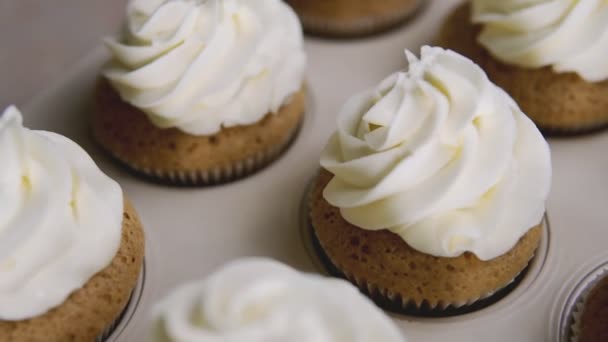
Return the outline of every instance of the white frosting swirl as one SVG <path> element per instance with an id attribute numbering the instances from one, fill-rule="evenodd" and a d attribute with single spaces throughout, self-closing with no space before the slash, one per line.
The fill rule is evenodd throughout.
<path id="1" fill-rule="evenodd" d="M 211 135 L 225 127 L 254 124 L 270 112 L 277 112 L 302 85 L 306 59 L 303 50 L 303 35 L 298 19 L 290 7 L 279 0 L 131 0 L 128 5 L 128 31 L 123 41 L 110 38 L 105 41 L 114 56 L 114 63 L 105 70 L 104 74 L 118 91 L 123 99 L 146 113 L 154 124 L 162 128 L 176 127 L 191 135 Z"/>
<path id="2" fill-rule="evenodd" d="M 330 204 L 340 208 L 342 216 L 349 222 L 364 229 L 373 230 L 387 229 L 399 235 L 412 247 L 424 253 L 444 257 L 455 257 L 468 250 L 484 260 L 495 258 L 510 250 L 527 231 L 541 221 L 551 181 L 550 153 L 547 144 L 537 129 L 505 92 L 490 82 L 482 70 L 470 60 L 453 52 L 439 48 L 423 47 L 420 60 L 406 50 L 410 65 L 408 72 L 399 72 L 386 79 L 376 88 L 356 96 L 346 103 L 339 115 L 337 132 L 331 138 L 322 155 L 321 165 L 335 175 L 324 191 L 324 196 Z"/>
<path id="3" fill-rule="evenodd" d="M 392 342 L 405 341 L 391 321 L 353 286 L 345 281 L 300 273 L 274 260 L 251 258 L 230 263 L 203 281 L 193 283 L 180 287 L 157 305 L 154 314 L 155 328 L 153 340 L 159 342 L 277 342 L 281 341 L 300 342 L 362 342 L 375 341 Z"/>
<path id="4" fill-rule="evenodd" d="M 98 169 L 90 157 L 77 144 L 62 136 L 48 132 L 30 130 L 23 127 L 21 115 L 15 107 L 9 107 L 0 117 L 0 154 L 2 161 L 0 172 L 0 320 L 21 320 L 38 316 L 63 303 L 72 292 L 80 288 L 96 273 L 108 265 L 116 254 L 120 245 L 123 210 L 123 200 L 121 188 Z"/>
<path id="5" fill-rule="evenodd" d="M 557 72 L 576 72 L 584 79 L 590 82 L 596 82 L 608 79 L 608 59 L 606 55 L 608 48 L 608 2 L 604 0 L 473 0 L 473 22 L 485 24 L 478 39 L 494 56 L 505 63 L 534 68 L 550 66 Z"/>

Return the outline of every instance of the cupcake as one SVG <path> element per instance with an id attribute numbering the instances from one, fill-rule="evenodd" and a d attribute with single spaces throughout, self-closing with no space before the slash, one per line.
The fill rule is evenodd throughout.
<path id="1" fill-rule="evenodd" d="M 402 23 L 411 16 L 423 2 L 419 0 L 385 0 L 381 1 L 371 0 L 286 0 L 296 11 L 307 33 L 330 36 L 345 37 L 361 36 L 380 32 L 394 27 Z"/>
<path id="2" fill-rule="evenodd" d="M 567 295 L 563 303 L 563 307 L 560 313 L 559 320 L 555 318 L 555 322 L 560 322 L 554 326 L 557 332 L 556 337 L 559 341 L 570 342 L 593 342 L 608 341 L 608 262 L 602 257 L 603 260 L 600 264 L 591 266 L 588 272 L 583 276 L 576 280 L 576 284 L 569 289 Z"/>
<path id="3" fill-rule="evenodd" d="M 603 342 L 608 341 L 608 276 L 605 275 L 590 291 L 587 296 L 582 307 L 581 315 L 575 319 L 575 327 L 572 342 Z"/>
<path id="4" fill-rule="evenodd" d="M 541 224 L 551 180 L 550 152 L 547 143 L 534 125 L 507 94 L 491 82 L 477 65 L 455 52 L 426 46 L 422 48 L 420 60 L 407 51 L 409 70 L 395 73 L 373 88 L 355 96 L 345 104 L 338 116 L 338 130 L 330 139 L 320 159 L 323 170 L 316 180 L 310 199 L 310 221 L 321 252 L 339 273 L 357 285 L 378 302 L 391 308 L 439 313 L 449 308 L 459 308 L 488 297 L 507 286 L 524 271 L 535 253 L 542 235 Z"/>
<path id="5" fill-rule="evenodd" d="M 345 281 L 300 273 L 285 265 L 269 259 L 252 258 L 234 261 L 212 274 L 206 279 L 181 286 L 158 303 L 153 314 L 154 328 L 152 342 L 190 342 L 233 341 L 264 342 L 268 341 L 331 342 L 381 341 L 386 342 L 406 342 L 404 338 L 389 319 L 354 287 Z"/>
<path id="6" fill-rule="evenodd" d="M 129 168 L 152 179 L 173 184 L 203 185 L 224 182 L 245 176 L 269 164 L 283 152 L 294 138 L 303 119 L 304 103 L 303 77 L 306 59 L 303 50 L 303 38 L 298 18 L 287 5 L 278 0 L 223 0 L 211 1 L 189 0 L 133 0 L 128 3 L 126 31 L 122 37 L 105 39 L 113 60 L 105 67 L 97 89 L 97 104 L 92 123 L 94 137 L 104 149 Z"/>
<path id="7" fill-rule="evenodd" d="M 604 57 L 608 49 L 608 6 L 605 1 L 595 0 L 540 1 L 490 0 L 475 0 L 456 9 L 444 23 L 439 39 L 439 44 L 465 55 L 480 65 L 486 72 L 491 80 L 508 92 L 517 102 L 525 113 L 545 132 L 551 134 L 574 134 L 588 132 L 608 127 L 608 60 Z"/>
<path id="8" fill-rule="evenodd" d="M 142 228 L 135 210 L 125 198 L 119 185 L 100 171 L 90 157 L 77 144 L 62 136 L 49 132 L 28 130 L 22 126 L 22 116 L 16 108 L 10 106 L 0 117 L 0 153 L 3 163 L 0 173 L 0 274 L 0 341 L 90 341 L 111 333 L 109 329 L 121 315 L 137 282 L 144 256 L 144 241 Z"/>

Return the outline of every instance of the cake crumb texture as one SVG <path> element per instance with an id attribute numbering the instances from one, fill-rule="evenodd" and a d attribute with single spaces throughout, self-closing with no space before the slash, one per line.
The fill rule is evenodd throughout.
<path id="1" fill-rule="evenodd" d="M 187 174 L 202 173 L 214 170 L 223 170 L 251 158 L 266 154 L 279 146 L 285 146 L 295 133 L 302 119 L 304 111 L 305 94 L 304 89 L 294 94 L 288 104 L 284 105 L 277 113 L 269 113 L 260 122 L 250 125 L 224 128 L 216 134 L 208 136 L 195 136 L 187 134 L 175 128 L 161 129 L 152 124 L 143 112 L 123 101 L 107 81 L 102 79 L 98 82 L 97 95 L 97 108 L 92 117 L 92 129 L 95 140 L 114 157 L 137 171 L 149 171 L 160 174 L 187 173 Z"/>
<path id="2" fill-rule="evenodd" d="M 347 277 L 365 290 L 376 289 L 384 298 L 422 307 L 438 308 L 463 305 L 488 296 L 507 285 L 526 268 L 539 244 L 542 233 L 540 225 L 531 229 L 511 251 L 497 258 L 487 261 L 481 261 L 473 254 L 468 252 L 454 258 L 437 257 L 419 252 L 412 248 L 399 236 L 387 230 L 371 231 L 358 228 L 343 219 L 338 208 L 332 206 L 322 196 L 323 190 L 333 176 L 323 169 L 318 177 L 311 196 L 311 222 L 317 238 L 322 248 L 335 267 Z"/>

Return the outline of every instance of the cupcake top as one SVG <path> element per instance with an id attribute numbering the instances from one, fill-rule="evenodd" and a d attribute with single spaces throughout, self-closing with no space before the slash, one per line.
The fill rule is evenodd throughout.
<path id="1" fill-rule="evenodd" d="M 29 130 L 23 127 L 21 113 L 14 107 L 9 107 L 0 117 L 0 153 L 2 160 L 0 171 L 0 320 L 22 320 L 38 316 L 63 303 L 72 292 L 80 288 L 96 273 L 111 263 L 120 246 L 123 209 L 122 191 L 119 185 L 101 172 L 84 150 L 67 138 L 50 132 Z"/>
<path id="2" fill-rule="evenodd" d="M 608 2 L 599 0 L 473 0 L 473 22 L 483 24 L 483 29 L 478 39 L 495 57 L 505 63 L 534 68 L 550 66 L 557 72 L 576 72 L 584 79 L 590 82 L 596 82 L 608 79 L 608 59 L 605 54 L 608 49 Z"/>
<path id="3" fill-rule="evenodd" d="M 443 257 L 455 257 L 469 250 L 482 260 L 492 259 L 509 251 L 528 230 L 541 222 L 551 182 L 550 152 L 547 143 L 534 125 L 507 94 L 491 82 L 480 68 L 468 59 L 454 52 L 432 47 L 423 47 L 420 60 L 406 50 L 410 70 L 395 73 L 373 88 L 353 97 L 344 106 L 338 116 L 338 130 L 331 138 L 321 157 L 321 165 L 335 176 L 324 190 L 324 198 L 332 205 L 339 208 L 343 217 L 349 222 L 364 229 L 373 230 L 388 229 L 402 237 L 410 246 L 423 253 Z"/>
<path id="4" fill-rule="evenodd" d="M 302 85 L 306 60 L 303 48 L 303 35 L 298 19 L 289 6 L 278 0 L 131 0 L 128 4 L 126 33 L 119 39 L 110 38 L 105 41 L 113 56 L 113 62 L 102 72 L 124 100 L 146 113 L 151 121 L 160 128 L 175 127 L 191 135 L 211 135 L 226 127 L 256 123 L 270 112 L 276 112 Z"/>
<path id="5" fill-rule="evenodd" d="M 300 273 L 287 266 L 272 260 L 253 258 L 232 262 L 202 281 L 190 283 L 179 288 L 158 304 L 154 313 L 155 327 L 154 342 L 210 342 L 214 341 L 231 342 L 259 342 L 280 341 L 303 342 L 358 342 L 377 341 L 390 342 L 405 341 L 391 321 L 368 299 L 359 293 L 357 289 L 345 281 Z"/>

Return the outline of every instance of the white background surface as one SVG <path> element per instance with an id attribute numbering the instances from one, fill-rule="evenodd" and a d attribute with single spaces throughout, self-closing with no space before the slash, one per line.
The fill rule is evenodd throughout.
<path id="1" fill-rule="evenodd" d="M 316 271 L 303 246 L 299 232 L 299 208 L 304 189 L 318 167 L 318 156 L 327 138 L 334 129 L 336 114 L 343 102 L 352 94 L 375 84 L 389 74 L 405 66 L 404 47 L 418 52 L 420 45 L 431 42 L 444 15 L 458 0 L 436 0 L 422 14 L 402 29 L 364 40 L 334 41 L 309 39 L 306 45 L 310 66 L 307 76 L 312 98 L 301 135 L 284 157 L 266 169 L 246 179 L 223 186 L 199 189 L 178 189 L 149 184 L 130 175 L 107 159 L 89 139 L 86 127 L 87 114 L 91 109 L 91 90 L 100 65 L 107 57 L 103 48 L 97 48 L 78 64 L 61 69 L 62 80 L 45 87 L 45 91 L 24 108 L 26 125 L 53 130 L 71 137 L 85 147 L 108 174 L 119 181 L 141 215 L 147 234 L 147 250 L 148 274 L 142 302 L 134 318 L 116 341 L 146 341 L 149 328 L 148 314 L 151 304 L 177 284 L 204 276 L 226 261 L 243 256 L 270 256 L 306 271 Z M 606 157 L 608 138 L 608 133 L 582 138 L 551 141 L 554 169 L 554 183 L 548 206 L 552 230 L 547 263 L 536 280 L 524 291 L 478 313 L 451 319 L 395 318 L 411 342 L 465 342 L 476 341 L 517 342 L 552 341 L 553 315 L 559 311 L 562 292 L 572 275 L 606 251 L 608 211 L 608 161 Z M 94 46 L 94 42 L 85 39 L 82 44 Z M 32 55 L 22 60 L 36 60 Z"/>
<path id="2" fill-rule="evenodd" d="M 99 43 L 100 37 L 110 32 L 115 32 L 119 27 L 123 17 L 124 9 L 127 0 L 0 0 L 0 108 L 2 109 L 9 104 L 21 105 L 67 71 L 71 65 Z"/>

